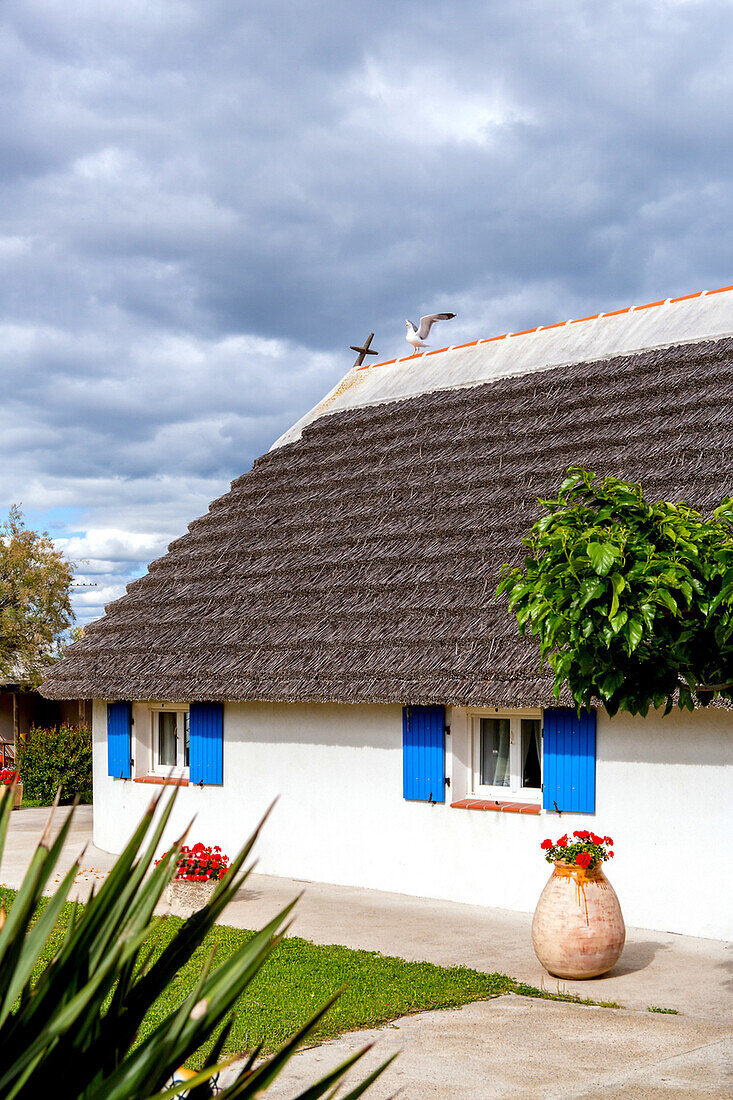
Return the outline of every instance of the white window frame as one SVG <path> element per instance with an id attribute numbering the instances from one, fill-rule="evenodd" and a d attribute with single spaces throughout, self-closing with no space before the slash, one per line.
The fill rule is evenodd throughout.
<path id="1" fill-rule="evenodd" d="M 159 714 L 164 713 L 175 713 L 177 717 L 177 757 L 184 758 L 183 742 L 184 738 L 184 715 L 189 715 L 189 705 L 180 703 L 174 704 L 159 703 L 150 707 L 151 722 L 150 761 L 151 769 L 149 774 L 167 777 L 171 775 L 176 778 L 189 778 L 189 766 L 179 765 L 173 766 L 159 763 L 158 756 L 158 750 Z"/>
<path id="2" fill-rule="evenodd" d="M 542 709 L 528 709 L 486 708 L 484 709 L 470 709 L 469 714 L 469 747 L 471 796 L 489 801 L 504 802 L 512 801 L 542 804 L 542 788 L 522 787 L 521 733 L 521 719 L 539 719 L 542 739 Z M 480 763 L 481 737 L 480 722 L 482 718 L 505 718 L 510 720 L 510 755 L 509 759 L 510 779 L 510 786 L 488 786 L 480 783 Z M 540 747 L 540 766 L 542 769 L 542 741 Z"/>

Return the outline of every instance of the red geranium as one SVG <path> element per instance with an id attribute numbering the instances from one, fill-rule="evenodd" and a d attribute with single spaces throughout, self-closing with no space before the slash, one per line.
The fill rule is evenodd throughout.
<path id="1" fill-rule="evenodd" d="M 228 869 L 229 856 L 219 854 L 221 849 L 207 846 L 198 841 L 192 848 L 182 844 L 176 867 L 176 878 L 192 882 L 216 881 L 224 877 Z M 156 864 L 161 861 L 157 859 Z"/>
<path id="2" fill-rule="evenodd" d="M 606 860 L 613 857 L 613 852 L 608 850 L 612 843 L 611 838 L 602 836 L 583 830 L 576 830 L 573 834 L 574 840 L 568 844 L 568 835 L 564 834 L 554 843 L 550 840 L 543 840 L 540 845 L 548 862 L 558 862 L 568 865 L 574 865 L 584 869 L 593 870 Z"/>

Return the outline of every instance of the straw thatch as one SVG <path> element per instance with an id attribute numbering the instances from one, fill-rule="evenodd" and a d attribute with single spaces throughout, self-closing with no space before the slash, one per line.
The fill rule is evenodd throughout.
<path id="1" fill-rule="evenodd" d="M 537 498 L 554 494 L 566 468 L 572 464 L 642 482 L 650 497 L 683 500 L 707 511 L 731 491 L 733 338 L 559 368 L 324 416 L 307 428 L 299 441 L 266 454 L 133 584 L 58 665 L 43 688 L 48 696 L 180 700 L 235 700 L 447 703 L 479 705 L 537 705 L 552 701 L 549 676 L 538 671 L 537 646 L 520 638 L 514 620 L 493 597 L 501 564 L 522 558 L 521 538 L 539 515 Z"/>

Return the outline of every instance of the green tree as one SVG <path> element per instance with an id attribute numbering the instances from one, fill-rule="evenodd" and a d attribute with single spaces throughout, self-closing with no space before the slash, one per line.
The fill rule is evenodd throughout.
<path id="1" fill-rule="evenodd" d="M 7 520 L 0 527 L 0 681 L 12 679 L 34 689 L 43 679 L 54 658 L 59 639 L 74 620 L 69 593 L 73 577 L 73 565 L 54 546 L 47 534 L 35 532 L 25 527 L 21 510 L 15 505 L 10 508 Z"/>
<path id="2" fill-rule="evenodd" d="M 539 639 L 541 663 L 546 659 L 553 671 L 556 698 L 565 686 L 579 707 L 600 699 L 611 715 L 620 710 L 645 715 L 651 705 L 670 711 L 674 705 L 692 710 L 695 704 L 706 705 L 717 696 L 733 702 L 733 498 L 726 499 L 707 518 L 687 505 L 645 500 L 641 486 L 574 467 L 569 470 L 556 499 L 540 501 L 546 512 L 523 541 L 529 552 L 522 567 L 504 566 L 497 593 L 506 593 L 523 635 L 528 631 Z"/>

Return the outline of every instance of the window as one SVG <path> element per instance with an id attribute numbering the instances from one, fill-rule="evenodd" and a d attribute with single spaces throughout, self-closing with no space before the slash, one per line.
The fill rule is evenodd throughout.
<path id="1" fill-rule="evenodd" d="M 189 766 L 189 714 L 187 710 L 152 710 L 153 772 L 160 774 L 167 774 L 172 770 L 179 774 L 185 773 Z"/>
<path id="2" fill-rule="evenodd" d="M 505 801 L 517 796 L 526 801 L 540 800 L 542 783 L 542 725 L 540 712 L 507 712 L 475 714 L 472 719 L 472 759 L 473 795 L 499 801 Z"/>

